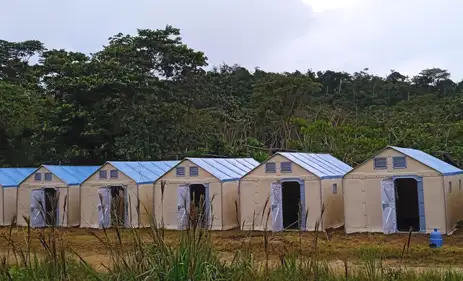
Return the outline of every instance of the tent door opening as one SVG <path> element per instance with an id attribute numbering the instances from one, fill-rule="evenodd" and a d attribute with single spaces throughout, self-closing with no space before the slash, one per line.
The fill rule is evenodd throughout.
<path id="1" fill-rule="evenodd" d="M 58 217 L 59 199 L 57 190 L 54 188 L 44 188 L 43 192 L 44 192 L 45 201 L 43 206 L 45 213 L 45 224 L 48 226 L 56 226 L 58 221 Z"/>
<path id="2" fill-rule="evenodd" d="M 59 192 L 54 188 L 43 188 L 41 189 L 36 189 L 31 191 L 30 221 L 31 227 L 35 227 L 56 226 L 59 220 L 59 214 L 58 210 L 59 206 Z"/>
<path id="3" fill-rule="evenodd" d="M 125 189 L 121 186 L 109 186 L 109 190 L 111 198 L 110 203 L 110 220 L 112 226 L 125 226 L 126 222 L 126 194 Z"/>
<path id="4" fill-rule="evenodd" d="M 412 178 L 398 178 L 394 180 L 395 192 L 396 209 L 397 223 L 397 230 L 401 232 L 408 232 L 411 227 L 413 232 L 420 232 L 420 213 L 419 202 L 418 183 L 416 179 Z"/>
<path id="5" fill-rule="evenodd" d="M 190 222 L 193 226 L 206 227 L 207 218 L 206 217 L 206 187 L 202 184 L 193 184 L 189 186 L 190 194 L 190 216 L 191 220 Z"/>
<path id="6" fill-rule="evenodd" d="M 300 229 L 301 225 L 300 224 L 300 218 L 299 214 L 301 213 L 301 186 L 299 182 L 293 181 L 282 182 L 282 206 L 283 224 L 283 228 L 288 229 Z"/>

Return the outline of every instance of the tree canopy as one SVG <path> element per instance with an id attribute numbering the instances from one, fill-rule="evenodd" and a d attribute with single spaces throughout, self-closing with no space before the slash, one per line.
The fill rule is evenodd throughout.
<path id="1" fill-rule="evenodd" d="M 259 69 L 249 70 L 238 65 L 224 65 L 208 67 L 206 54 L 187 46 L 180 37 L 180 30 L 171 26 L 156 30 L 140 29 L 135 35 L 115 34 L 99 52 L 90 54 L 48 48 L 38 41 L 11 42 L 0 40 L 0 166 L 33 166 L 41 163 L 84 164 L 99 164 L 107 160 L 150 160 L 173 159 L 189 156 L 248 156 L 263 160 L 276 150 L 315 152 L 328 152 L 352 165 L 361 163 L 377 151 L 389 144 L 421 149 L 443 159 L 451 159 L 459 165 L 463 165 L 463 82 L 452 81 L 448 70 L 437 68 L 425 69 L 412 78 L 393 70 L 385 78 L 370 74 L 367 69 L 353 73 L 311 70 L 280 73 L 271 73 Z"/>

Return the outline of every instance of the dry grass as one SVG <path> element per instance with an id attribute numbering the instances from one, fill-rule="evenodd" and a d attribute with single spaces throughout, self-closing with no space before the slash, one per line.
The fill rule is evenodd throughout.
<path id="1" fill-rule="evenodd" d="M 354 263 L 362 258 L 364 252 L 372 252 L 381 257 L 386 264 L 393 265 L 399 261 L 404 245 L 407 241 L 408 234 L 385 235 L 377 234 L 357 234 L 345 235 L 342 230 L 330 231 L 327 236 L 319 234 L 318 243 L 318 254 L 320 259 L 327 260 L 335 264 L 344 259 Z M 451 236 L 444 237 L 444 249 L 429 249 L 428 244 L 429 236 L 416 234 L 411 237 L 411 245 L 409 252 L 405 254 L 403 263 L 409 266 L 416 267 L 441 266 L 463 267 L 463 231 L 459 230 Z M 251 247 L 254 258 L 258 261 L 266 260 L 262 232 L 249 233 L 237 230 L 211 232 L 213 245 L 224 260 L 232 259 L 237 250 Z M 78 253 L 89 263 L 96 266 L 109 260 L 109 254 L 106 248 L 95 236 L 90 234 L 86 229 L 72 228 L 54 229 L 61 234 L 67 248 Z M 269 246 L 268 254 L 270 260 L 279 260 L 283 254 L 301 251 L 304 256 L 313 256 L 313 233 L 284 232 L 277 234 L 269 234 L 268 239 Z M 20 246 L 25 246 L 25 240 L 27 228 L 13 228 L 11 239 Z M 168 245 L 177 245 L 180 238 L 180 231 L 165 231 L 165 240 Z M 38 237 L 40 230 L 32 230 L 31 248 L 39 253 L 43 250 Z M 10 246 L 5 239 L 0 239 L 0 254 L 5 257 Z M 149 229 L 139 229 L 137 231 L 143 239 L 150 242 Z M 132 239 L 122 239 L 127 248 L 132 247 L 131 243 Z M 132 230 L 121 230 L 122 235 L 129 237 Z M 97 236 L 104 237 L 103 231 L 97 230 L 92 230 Z M 8 233 L 9 228 L 0 228 L 0 235 Z M 114 230 L 107 230 L 110 237 L 115 235 Z"/>

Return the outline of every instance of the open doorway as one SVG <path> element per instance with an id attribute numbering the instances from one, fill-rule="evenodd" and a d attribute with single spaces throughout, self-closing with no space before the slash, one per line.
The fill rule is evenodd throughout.
<path id="1" fill-rule="evenodd" d="M 300 191 L 301 186 L 299 182 L 294 181 L 282 182 L 282 192 L 283 226 L 286 229 L 300 229 L 300 218 L 299 218 L 301 202 Z"/>
<path id="2" fill-rule="evenodd" d="M 45 224 L 48 226 L 56 226 L 57 224 L 58 209 L 59 205 L 58 198 L 57 194 L 58 194 L 55 188 L 45 188 L 44 191 L 45 202 L 44 206 L 45 216 Z"/>
<path id="3" fill-rule="evenodd" d="M 114 226 L 125 226 L 125 201 L 126 203 L 125 196 L 125 192 L 123 187 L 121 186 L 110 186 L 109 189 L 110 189 L 111 199 L 111 225 Z"/>
<path id="4" fill-rule="evenodd" d="M 189 186 L 190 192 L 190 221 L 193 226 L 205 227 L 206 225 L 206 187 L 201 184 L 193 184 Z"/>
<path id="5" fill-rule="evenodd" d="M 397 230 L 401 232 L 408 232 L 411 226 L 413 232 L 417 232 L 420 231 L 419 209 L 418 190 L 418 184 L 416 180 L 412 178 L 399 178 L 394 180 L 396 200 Z"/>

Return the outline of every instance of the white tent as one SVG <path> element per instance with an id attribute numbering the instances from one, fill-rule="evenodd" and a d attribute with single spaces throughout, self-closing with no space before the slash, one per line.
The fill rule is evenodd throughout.
<path id="1" fill-rule="evenodd" d="M 328 154 L 298 153 L 277 153 L 244 176 L 240 183 L 240 195 L 241 223 L 242 229 L 246 229 L 280 231 L 286 229 L 314 230 L 318 221 L 320 230 L 339 227 L 343 225 L 342 177 L 353 168 L 343 162 Z M 324 211 L 322 217 L 322 209 L 324 205 Z"/>
<path id="2" fill-rule="evenodd" d="M 239 226 L 238 216 L 239 194 L 239 182 L 240 178 L 259 164 L 258 162 L 251 158 L 186 158 L 157 180 L 155 184 L 155 213 L 158 221 L 163 221 L 165 229 L 184 229 L 188 221 L 187 217 L 190 213 L 192 204 L 197 208 L 201 209 L 204 225 L 214 230 L 223 230 L 235 228 Z M 162 191 L 162 186 L 164 182 L 164 191 Z"/>
<path id="3" fill-rule="evenodd" d="M 344 185 L 345 229 L 347 233 L 362 232 L 380 232 L 388 234 L 398 232 L 408 232 L 411 226 L 413 232 L 430 233 L 436 228 L 445 233 L 452 233 L 458 221 L 463 220 L 463 200 L 462 179 L 463 171 L 420 150 L 392 146 L 388 146 L 347 174 L 344 179 Z"/>

